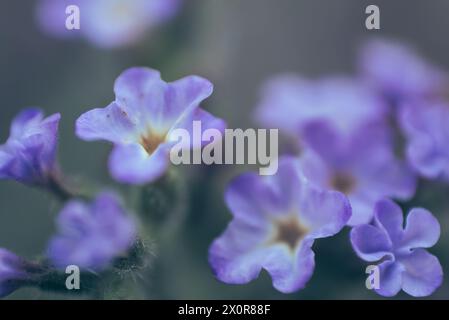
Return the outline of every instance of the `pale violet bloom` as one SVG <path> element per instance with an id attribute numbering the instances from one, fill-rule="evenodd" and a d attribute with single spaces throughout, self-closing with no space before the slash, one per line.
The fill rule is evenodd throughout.
<path id="1" fill-rule="evenodd" d="M 214 241 L 209 250 L 209 262 L 217 278 L 227 284 L 245 284 L 257 278 L 263 268 L 271 275 L 274 287 L 285 294 L 304 288 L 314 271 L 315 261 L 312 247 L 315 240 L 335 235 L 344 227 L 351 215 L 351 209 L 348 201 L 342 193 L 331 191 L 323 191 L 315 188 L 304 179 L 299 169 L 297 158 L 282 158 L 276 176 L 260 176 L 254 173 L 243 174 L 234 180 L 227 189 L 225 200 L 233 216 L 232 220 L 222 235 Z"/>
<path id="2" fill-rule="evenodd" d="M 311 122 L 321 120 L 328 122 L 345 134 L 351 134 L 354 128 L 367 121 L 382 121 L 387 111 L 384 101 L 374 94 L 366 87 L 356 80 L 341 76 L 336 76 L 315 80 L 306 79 L 296 75 L 280 75 L 273 78 L 266 83 L 262 89 L 262 96 L 258 107 L 256 116 L 258 120 L 264 127 L 275 128 L 293 137 L 300 137 L 305 126 Z"/>
<path id="3" fill-rule="evenodd" d="M 406 152 L 408 160 L 414 169 L 421 175 L 427 178 L 434 179 L 443 178 L 449 181 L 449 104 L 445 102 L 427 102 L 405 104 L 400 107 L 399 112 L 399 122 L 407 139 Z"/>
<path id="4" fill-rule="evenodd" d="M 394 102 L 405 99 L 434 96 L 443 92 L 444 88 L 448 85 L 447 75 L 420 56 L 412 47 L 397 41 L 377 38 L 369 41 L 361 48 L 359 58 L 359 67 L 362 77 L 376 89 Z"/>
<path id="5" fill-rule="evenodd" d="M 413 172 L 406 163 L 398 159 L 393 152 L 391 141 L 391 133 L 383 123 L 366 123 L 360 126 L 355 130 L 353 135 L 347 136 L 340 133 L 337 129 L 322 121 L 318 121 L 308 125 L 304 131 L 304 142 L 307 147 L 300 159 L 304 174 L 311 182 L 322 188 L 340 191 L 347 195 L 352 207 L 352 216 L 348 225 L 355 225 L 368 223 L 372 220 L 374 204 L 381 198 L 389 197 L 406 200 L 414 195 L 416 188 L 416 179 Z"/>
<path id="6" fill-rule="evenodd" d="M 79 37 L 85 37 L 92 43 L 98 46 L 107 48 L 124 46 L 133 44 L 142 38 L 146 32 L 172 18 L 180 10 L 181 0 L 39 0 L 37 10 L 37 18 L 40 26 L 46 33 L 60 38 Z M 80 13 L 80 30 L 68 30 L 66 27 L 66 20 L 69 15 L 66 12 L 66 8 L 71 5 L 78 6 Z"/>
<path id="7" fill-rule="evenodd" d="M 47 254 L 53 265 L 64 270 L 68 265 L 75 265 L 81 268 L 100 271 L 110 265 L 113 260 L 126 253 L 136 241 L 136 226 L 119 198 L 114 193 L 100 193 L 91 204 L 80 200 L 73 200 L 67 203 L 60 213 L 57 219 L 58 234 L 52 238 L 48 247 Z"/>
<path id="8" fill-rule="evenodd" d="M 368 224 L 360 225 L 351 230 L 351 243 L 358 256 L 368 262 L 379 262 L 379 288 L 375 289 L 377 293 L 383 296 L 395 296 L 401 289 L 410 295 L 417 297 L 429 296 L 442 284 L 443 276 L 443 271 L 438 259 L 424 248 L 430 248 L 436 244 L 440 236 L 440 226 L 436 218 L 428 210 L 421 208 L 414 208 L 409 212 L 404 226 L 403 212 L 399 206 L 390 200 L 381 200 L 374 207 L 374 221 L 373 225 Z"/>
<path id="9" fill-rule="evenodd" d="M 58 166 L 56 160 L 56 155 L 58 139 L 58 127 L 60 118 L 60 114 L 54 114 L 46 118 L 41 110 L 37 108 L 28 108 L 19 113 L 12 122 L 10 130 L 10 134 L 5 144 L 0 145 L 0 179 L 12 179 L 30 185 L 34 185 L 46 187 L 50 186 L 55 175 L 58 171 Z"/>
<path id="10" fill-rule="evenodd" d="M 98 140 L 107 140 L 115 145 L 109 160 L 109 166 L 112 176 L 120 182 L 135 184 L 143 184 L 153 181 L 163 175 L 169 164 L 169 155 L 171 147 L 178 143 L 175 136 L 171 134 L 175 129 L 185 129 L 193 136 L 193 121 L 200 121 L 202 130 L 214 128 L 223 132 L 226 125 L 223 120 L 217 118 L 199 107 L 200 102 L 210 96 L 213 90 L 213 85 L 206 79 L 196 76 L 188 76 L 173 82 L 168 83 L 162 80 L 158 71 L 147 68 L 131 68 L 122 73 L 115 82 L 114 88 L 116 100 L 106 107 L 91 110 L 80 116 L 76 123 L 76 132 L 79 138 L 89 141 Z M 197 148 L 201 147 L 195 143 L 187 147 Z"/>

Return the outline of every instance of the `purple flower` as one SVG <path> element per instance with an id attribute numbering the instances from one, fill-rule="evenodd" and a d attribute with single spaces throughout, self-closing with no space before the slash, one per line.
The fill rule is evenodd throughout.
<path id="1" fill-rule="evenodd" d="M 308 123 L 318 120 L 328 121 L 342 132 L 350 134 L 360 123 L 381 119 L 385 116 L 387 108 L 382 100 L 360 83 L 346 77 L 332 77 L 319 80 L 309 80 L 293 75 L 283 75 L 271 79 L 264 87 L 262 91 L 262 98 L 256 116 L 261 124 L 267 127 L 277 128 L 294 137 L 300 136 L 303 129 Z"/>
<path id="2" fill-rule="evenodd" d="M 445 74 L 427 62 L 421 57 L 415 53 L 414 49 L 398 42 L 387 40 L 376 39 L 368 42 L 361 49 L 359 60 L 359 68 L 363 77 L 382 93 L 395 101 L 399 99 L 407 99 L 415 97 L 432 96 L 442 92 L 447 84 L 447 78 Z"/>
<path id="3" fill-rule="evenodd" d="M 44 32 L 53 36 L 64 38 L 80 36 L 87 38 L 91 42 L 98 46 L 107 48 L 124 46 L 132 44 L 136 42 L 143 37 L 147 30 L 153 28 L 174 16 L 179 10 L 181 4 L 181 0 L 40 0 L 37 10 L 37 17 L 39 24 Z M 70 5 L 77 5 L 80 10 L 80 30 L 66 30 L 66 20 L 68 16 L 65 9 Z"/>
<path id="4" fill-rule="evenodd" d="M 414 169 L 423 176 L 427 178 L 442 178 L 449 179 L 449 131 L 448 127 L 449 121 L 449 104 L 441 102 L 427 102 L 427 104 L 422 103 L 403 105 L 399 110 L 399 121 L 404 133 L 407 138 L 407 156 L 408 160 Z"/>
<path id="5" fill-rule="evenodd" d="M 0 297 L 4 297 L 8 295 L 20 287 L 28 278 L 28 274 L 25 267 L 25 261 L 19 257 L 7 250 L 0 248 Z"/>
<path id="6" fill-rule="evenodd" d="M 389 132 L 384 123 L 372 123 L 361 126 L 350 136 L 343 135 L 326 123 L 318 121 L 308 125 L 304 132 L 304 141 L 308 148 L 302 155 L 301 160 L 304 175 L 313 183 L 322 188 L 341 191 L 347 195 L 352 207 L 352 216 L 348 225 L 357 225 L 371 222 L 373 214 L 373 206 L 380 199 L 386 197 L 392 197 L 405 200 L 413 196 L 416 188 L 416 180 L 410 169 L 395 157 L 392 151 Z"/>
<path id="7" fill-rule="evenodd" d="M 56 157 L 58 126 L 60 118 L 60 114 L 55 114 L 45 119 L 42 110 L 34 108 L 30 108 L 23 111 L 16 116 L 12 123 L 10 131 L 10 136 L 5 144 L 0 146 L 0 179 L 13 179 L 26 184 L 35 185 L 46 185 L 51 176 L 57 168 Z"/>
<path id="8" fill-rule="evenodd" d="M 261 270 L 265 269 L 271 275 L 274 287 L 281 292 L 288 293 L 304 288 L 314 271 L 314 253 L 311 249 L 315 239 L 333 236 L 342 229 L 351 215 L 351 209 L 345 196 L 339 192 L 318 190 L 306 182 L 301 175 L 297 160 L 290 158 L 282 158 L 276 175 L 262 177 L 252 173 L 244 174 L 231 183 L 226 193 L 226 202 L 233 215 L 233 219 L 223 234 L 212 243 L 209 252 L 209 261 L 218 279 L 228 284 L 245 284 L 257 278 Z"/>
<path id="9" fill-rule="evenodd" d="M 352 246 L 359 257 L 367 262 L 381 261 L 378 266 L 380 271 L 379 288 L 374 290 L 382 296 L 395 296 L 401 289 L 410 295 L 417 297 L 427 296 L 431 294 L 441 285 L 443 276 L 442 268 L 437 258 L 422 248 L 430 248 L 438 241 L 440 234 L 440 225 L 430 212 L 421 208 L 413 208 L 408 215 L 405 228 L 403 226 L 403 214 L 401 208 L 390 200 L 381 200 L 376 205 L 374 211 L 374 225 L 365 224 L 353 228 L 350 235 Z"/>
<path id="10" fill-rule="evenodd" d="M 94 109 L 84 114 L 77 120 L 76 129 L 77 135 L 81 138 L 88 141 L 103 139 L 112 142 L 115 146 L 110 158 L 109 165 L 110 171 L 114 178 L 121 182 L 139 184 L 150 182 L 161 176 L 165 171 L 169 163 L 169 149 L 177 143 L 171 132 L 175 129 L 182 128 L 192 132 L 192 121 L 201 121 L 202 129 L 217 128 L 224 132 L 225 122 L 213 116 L 199 107 L 200 102 L 212 94 L 213 88 L 212 84 L 206 79 L 196 76 L 189 76 L 170 83 L 161 80 L 159 71 L 146 68 L 131 68 L 121 74 L 115 83 L 116 100 L 106 107 L 101 109 Z"/>
<path id="11" fill-rule="evenodd" d="M 73 200 L 66 205 L 62 210 L 57 220 L 57 224 L 59 232 L 51 241 L 48 248 L 48 256 L 52 262 L 56 267 L 65 269 L 69 265 L 75 265 L 85 269 L 101 270 L 107 267 L 113 259 L 124 253 L 133 245 L 136 235 L 136 230 L 133 220 L 128 216 L 126 211 L 118 197 L 110 193 L 102 193 L 90 204 L 77 200 Z"/>

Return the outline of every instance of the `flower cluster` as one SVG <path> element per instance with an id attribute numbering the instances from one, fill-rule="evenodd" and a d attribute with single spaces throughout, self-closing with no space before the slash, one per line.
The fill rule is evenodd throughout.
<path id="1" fill-rule="evenodd" d="M 225 201 L 233 218 L 221 236 L 214 240 L 209 249 L 209 262 L 217 278 L 227 284 L 245 284 L 257 278 L 263 269 L 270 274 L 274 286 L 279 292 L 290 293 L 304 288 L 313 275 L 315 264 L 314 244 L 316 240 L 334 236 L 348 226 L 352 228 L 349 238 L 355 253 L 365 261 L 378 262 L 380 285 L 375 291 L 382 296 L 395 296 L 401 289 L 412 296 L 420 297 L 432 294 L 442 284 L 443 272 L 438 258 L 425 250 L 437 244 L 440 234 L 440 226 L 436 218 L 425 208 L 411 208 L 404 227 L 403 210 L 393 199 L 405 206 L 419 190 L 418 178 L 449 180 L 449 150 L 446 144 L 448 137 L 449 107 L 443 95 L 447 76 L 422 59 L 409 48 L 388 41 L 374 40 L 361 50 L 359 78 L 336 76 L 320 80 L 309 80 L 293 75 L 279 76 L 265 84 L 256 117 L 265 127 L 280 128 L 301 150 L 297 156 L 281 156 L 276 175 L 262 177 L 252 173 L 244 173 L 231 182 L 225 194 Z M 122 279 L 124 273 L 144 269 L 142 257 L 149 254 L 144 248 L 145 235 L 127 207 L 131 201 L 113 192 L 102 191 L 86 194 L 68 185 L 57 160 L 59 113 L 46 118 L 38 108 L 23 110 L 12 122 L 9 139 L 0 148 L 0 179 L 8 179 L 52 192 L 64 202 L 56 221 L 57 231 L 50 241 L 42 259 L 30 262 L 5 249 L 0 249 L 0 296 L 6 296 L 22 286 L 57 289 L 64 285 L 60 274 L 67 266 L 76 265 L 94 282 L 104 274 Z M 116 80 L 114 86 L 115 99 L 108 106 L 87 111 L 76 120 L 76 136 L 85 141 L 106 140 L 114 145 L 109 158 L 109 172 L 117 182 L 156 189 L 156 183 L 169 169 L 169 152 L 178 142 L 171 133 L 180 128 L 192 133 L 194 121 L 200 121 L 202 130 L 213 128 L 221 132 L 225 131 L 226 123 L 203 109 L 200 104 L 213 93 L 213 84 L 200 76 L 188 76 L 172 82 L 165 82 L 158 71 L 144 67 L 135 67 L 124 71 Z M 147 26 L 150 11 L 157 9 L 169 16 L 178 1 L 162 1 L 78 0 L 88 25 L 93 15 L 108 8 L 110 14 L 132 13 L 133 21 L 121 20 L 117 33 L 109 37 L 101 32 L 106 22 L 99 18 L 97 28 L 85 28 L 93 33 L 85 36 L 104 41 L 101 45 L 112 46 L 135 37 Z M 41 1 L 41 13 L 61 12 L 51 7 L 64 5 L 64 1 Z M 184 148 L 193 149 L 203 147 L 190 142 Z M 96 288 L 98 284 L 91 284 L 86 288 Z"/>
<path id="2" fill-rule="evenodd" d="M 143 37 L 147 30 L 152 29 L 158 25 L 163 23 L 173 17 L 178 11 L 181 4 L 181 0 L 39 0 L 37 10 L 37 19 L 42 30 L 48 34 L 60 38 L 84 37 L 90 42 L 102 48 L 112 48 L 125 46 L 136 43 L 139 39 Z M 80 13 L 80 30 L 66 30 L 66 22 L 68 15 L 66 12 L 66 8 L 74 5 L 78 6 Z"/>
<path id="3" fill-rule="evenodd" d="M 37 261 L 28 261 L 4 249 L 0 249 L 0 297 L 5 296 L 22 286 L 34 286 L 46 289 L 51 288 L 64 290 L 64 278 L 59 274 L 69 266 L 75 265 L 84 272 L 95 276 L 86 278 L 97 282 L 101 273 L 115 271 L 121 280 L 125 271 L 138 271 L 146 266 L 144 255 L 148 255 L 144 242 L 145 235 L 138 236 L 138 227 L 121 197 L 113 192 L 101 192 L 95 195 L 84 195 L 79 190 L 67 187 L 67 181 L 56 160 L 58 136 L 59 113 L 45 119 L 40 109 L 32 108 L 23 111 L 13 120 L 9 139 L 0 148 L 0 178 L 14 180 L 30 186 L 37 186 L 54 193 L 65 203 L 56 219 L 57 233 L 49 242 L 44 259 Z M 202 121 L 204 129 L 213 128 L 224 131 L 225 123 L 199 107 L 199 103 L 212 93 L 213 85 L 207 80 L 197 76 L 189 76 L 170 83 L 161 80 L 159 72 L 148 68 L 131 68 L 120 75 L 115 84 L 116 100 L 104 109 L 93 109 L 80 116 L 76 123 L 76 132 L 79 137 L 88 141 L 102 139 L 113 142 L 115 146 L 110 159 L 111 174 L 121 182 L 140 184 L 152 182 L 163 175 L 169 165 L 168 152 L 173 143 L 170 131 L 177 128 L 191 129 L 193 120 Z M 202 146 L 189 145 L 184 147 L 193 148 Z M 95 288 L 95 284 L 89 284 L 87 288 Z"/>
<path id="4" fill-rule="evenodd" d="M 231 184 L 226 195 L 226 202 L 234 217 L 223 235 L 214 241 L 210 249 L 210 262 L 218 279 L 231 284 L 247 283 L 257 277 L 262 267 L 270 273 L 275 288 L 282 292 L 290 292 L 303 288 L 313 272 L 314 263 L 312 245 L 315 238 L 334 235 L 346 225 L 352 227 L 351 240 L 354 250 L 365 261 L 380 261 L 380 289 L 376 290 L 380 295 L 393 296 L 402 290 L 413 296 L 428 296 L 441 285 L 442 270 L 437 258 L 423 249 L 433 246 L 439 238 L 440 231 L 438 221 L 426 209 L 414 209 L 410 212 L 406 228 L 402 229 L 402 210 L 390 198 L 404 202 L 409 200 L 416 194 L 418 177 L 449 179 L 449 150 L 446 143 L 449 138 L 449 108 L 443 96 L 447 75 L 423 59 L 410 48 L 392 41 L 377 39 L 367 42 L 359 54 L 359 75 L 353 79 L 343 76 L 333 76 L 319 80 L 309 80 L 293 74 L 276 76 L 263 86 L 261 100 L 256 112 L 256 118 L 264 126 L 279 129 L 301 148 L 296 160 L 285 161 L 276 176 L 264 180 L 251 175 L 243 175 Z"/>

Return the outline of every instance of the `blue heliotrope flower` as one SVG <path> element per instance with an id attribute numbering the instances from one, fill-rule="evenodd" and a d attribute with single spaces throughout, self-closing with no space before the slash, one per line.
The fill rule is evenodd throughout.
<path id="1" fill-rule="evenodd" d="M 401 106 L 399 113 L 399 122 L 407 139 L 407 143 L 406 152 L 408 160 L 412 166 L 418 173 L 427 178 L 443 178 L 449 181 L 449 104 L 442 102 L 421 102 Z"/>
<path id="2" fill-rule="evenodd" d="M 64 38 L 83 36 L 87 38 L 90 42 L 100 47 L 108 48 L 126 46 L 134 43 L 141 39 L 147 31 L 173 17 L 179 10 L 181 4 L 181 0 L 40 0 L 37 9 L 37 16 L 39 24 L 44 31 L 53 36 Z M 70 5 L 77 5 L 80 10 L 80 30 L 66 30 L 66 23 L 67 16 L 66 8 Z"/>
<path id="3" fill-rule="evenodd" d="M 448 85 L 448 79 L 446 75 L 436 67 L 426 61 L 416 53 L 414 49 L 406 45 L 396 41 L 384 39 L 373 39 L 365 44 L 360 51 L 359 62 L 359 67 L 362 77 L 383 94 L 394 101 L 413 98 L 433 96 L 443 92 L 444 88 Z"/>
<path id="4" fill-rule="evenodd" d="M 118 197 L 112 193 L 102 193 L 91 203 L 86 203 L 79 200 L 72 200 L 62 209 L 57 220 L 58 233 L 51 241 L 48 248 L 47 253 L 50 260 L 56 267 L 64 269 L 69 265 L 76 265 L 81 268 L 96 270 L 101 270 L 108 266 L 115 258 L 126 253 L 134 243 L 136 239 L 136 230 L 134 222 L 127 214 L 126 210 Z"/>
<path id="5" fill-rule="evenodd" d="M 432 247 L 438 241 L 440 234 L 440 225 L 430 212 L 421 208 L 415 208 L 410 211 L 407 217 L 406 224 L 404 229 L 403 213 L 399 206 L 390 200 L 381 200 L 376 205 L 374 211 L 374 225 L 367 224 L 354 227 L 351 232 L 351 243 L 358 256 L 368 262 L 380 261 L 379 266 L 380 275 L 379 284 L 379 289 L 375 289 L 378 294 L 385 296 L 395 296 L 401 289 L 410 295 L 417 297 L 427 296 L 431 294 L 441 285 L 443 277 L 442 268 L 437 258 L 424 249 Z"/>
<path id="6" fill-rule="evenodd" d="M 13 253 L 7 250 L 0 248 L 0 298 L 8 295 L 20 287 L 23 283 L 27 281 L 29 277 L 26 269 L 24 260 Z"/>
<path id="7" fill-rule="evenodd" d="M 122 73 L 116 81 L 114 89 L 117 99 L 107 107 L 99 109 L 94 109 L 80 116 L 76 124 L 76 133 L 80 138 L 88 141 L 97 140 L 106 140 L 112 142 L 115 146 L 109 160 L 109 166 L 112 176 L 120 182 L 139 184 L 150 182 L 161 176 L 169 165 L 169 153 L 172 146 L 178 142 L 170 133 L 175 129 L 182 128 L 187 130 L 193 138 L 192 127 L 193 121 L 200 121 L 202 129 L 215 128 L 223 132 L 226 125 L 224 121 L 213 116 L 199 107 L 200 102 L 211 95 L 214 86 L 207 80 L 197 76 L 188 76 L 173 82 L 168 83 L 162 80 L 158 71 L 147 68 L 131 68 Z M 201 147 L 195 144 L 191 147 Z"/>
<path id="8" fill-rule="evenodd" d="M 44 119 L 42 111 L 36 108 L 30 108 L 24 110 L 16 116 L 12 123 L 10 131 L 10 135 L 6 143 L 0 146 L 0 179 L 12 179 L 26 184 L 44 186 L 48 184 L 57 170 L 56 156 L 58 129 L 60 114 L 55 114 Z"/>
<path id="9" fill-rule="evenodd" d="M 274 287 L 281 292 L 288 293 L 298 290 L 304 287 L 313 274 L 315 263 L 312 248 L 315 239 L 333 236 L 342 229 L 350 217 L 351 211 L 348 201 L 344 195 L 338 192 L 318 190 L 310 185 L 302 176 L 299 170 L 297 158 L 281 158 L 277 175 L 261 177 L 254 173 L 243 174 L 231 183 L 226 193 L 226 202 L 233 215 L 233 219 L 223 234 L 212 243 L 209 252 L 209 261 L 217 278 L 225 283 L 234 284 L 245 284 L 258 277 L 261 270 L 265 269 L 271 275 Z"/>
<path id="10" fill-rule="evenodd" d="M 308 125 L 304 131 L 304 140 L 307 148 L 301 157 L 302 168 L 305 176 L 313 183 L 322 188 L 340 191 L 347 195 L 352 207 L 352 216 L 348 225 L 355 225 L 369 223 L 373 216 L 373 206 L 380 198 L 391 197 L 406 200 L 414 195 L 416 188 L 416 179 L 412 171 L 405 162 L 396 159 L 392 149 L 389 129 L 382 123 L 366 123 L 355 129 L 353 134 L 349 136 L 341 134 L 338 130 L 324 122 L 318 121 Z"/>
<path id="11" fill-rule="evenodd" d="M 352 130 L 362 122 L 380 120 L 385 116 L 387 108 L 383 100 L 373 93 L 361 83 L 349 78 L 337 76 L 316 80 L 310 80 L 294 75 L 282 75 L 273 78 L 265 84 L 262 90 L 262 96 L 256 115 L 259 122 L 266 127 L 277 128 L 283 132 L 296 138 L 301 136 L 302 131 L 307 124 L 319 120 L 328 122 L 344 133 L 351 134 Z"/>

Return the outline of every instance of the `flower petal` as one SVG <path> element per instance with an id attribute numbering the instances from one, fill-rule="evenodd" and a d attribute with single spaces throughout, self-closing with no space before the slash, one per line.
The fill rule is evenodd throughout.
<path id="1" fill-rule="evenodd" d="M 119 75 L 114 84 L 114 90 L 116 97 L 116 103 L 134 119 L 139 119 L 144 123 L 150 123 L 152 126 L 156 120 L 160 117 L 160 112 L 165 106 L 164 96 L 168 86 L 161 78 L 160 72 L 154 69 L 139 67 L 134 67 L 126 70 Z"/>
<path id="2" fill-rule="evenodd" d="M 340 231 L 346 224 L 351 216 L 351 208 L 348 199 L 341 192 L 319 190 L 306 183 L 304 183 L 301 190 L 301 194 L 298 194 L 299 202 L 299 219 L 305 220 L 305 224 L 310 230 L 310 235 L 314 238 L 322 238 L 334 235 Z"/>
<path id="3" fill-rule="evenodd" d="M 26 129 L 31 126 L 32 127 L 38 124 L 43 118 L 43 113 L 41 109 L 37 108 L 27 108 L 21 112 L 13 119 L 11 127 L 10 134 L 12 137 L 16 137 L 21 136 Z"/>
<path id="4" fill-rule="evenodd" d="M 298 290 L 303 289 L 313 274 L 315 266 L 314 253 L 311 248 L 313 241 L 311 238 L 305 238 L 302 242 L 301 246 L 293 256 L 292 255 L 285 246 L 277 246 L 273 248 L 267 253 L 263 260 L 262 267 L 269 273 L 272 278 L 274 287 L 279 291 L 285 293 L 291 293 Z"/>
<path id="5" fill-rule="evenodd" d="M 415 297 L 423 297 L 432 294 L 437 288 L 441 286 L 443 278 L 443 270 L 437 258 L 423 249 L 416 249 L 409 255 L 401 258 L 400 262 L 405 267 L 405 271 L 403 274 L 403 278 L 402 289 L 407 293 Z"/>
<path id="6" fill-rule="evenodd" d="M 358 189 L 353 194 L 347 195 L 350 202 L 352 210 L 352 215 L 350 219 L 347 224 L 350 226 L 355 226 L 363 224 L 369 224 L 373 220 L 374 210 L 374 206 L 377 201 L 373 199 L 372 195 L 366 192 L 366 189 Z"/>
<path id="7" fill-rule="evenodd" d="M 338 166 L 343 159 L 344 155 L 342 152 L 345 150 L 344 146 L 344 142 L 337 130 L 332 125 L 325 121 L 324 120 L 311 122 L 304 127 L 303 134 L 304 143 L 315 152 L 327 163 Z"/>
<path id="8" fill-rule="evenodd" d="M 407 216 L 406 225 L 403 238 L 401 243 L 401 247 L 408 250 L 415 248 L 429 248 L 436 244 L 440 236 L 440 225 L 438 221 L 428 210 L 421 208 L 413 208 Z"/>
<path id="9" fill-rule="evenodd" d="M 209 141 L 202 141 L 202 135 L 206 130 L 211 129 L 217 129 L 223 136 L 226 126 L 226 122 L 223 120 L 214 116 L 208 112 L 200 108 L 196 108 L 191 112 L 181 117 L 167 135 L 170 141 L 177 141 L 174 139 L 172 139 L 171 133 L 177 129 L 185 129 L 189 133 L 191 140 L 188 145 L 185 146 L 185 148 L 198 148 L 204 145 L 209 143 Z M 194 122 L 198 122 L 197 123 L 199 129 L 198 132 L 194 132 Z"/>
<path id="10" fill-rule="evenodd" d="M 388 260 L 380 264 L 379 263 L 380 275 L 380 288 L 374 290 L 379 294 L 386 297 L 390 297 L 394 296 L 399 293 L 401 289 L 402 281 L 404 270 L 402 265 L 394 261 Z"/>
<path id="11" fill-rule="evenodd" d="M 0 179 L 5 179 L 10 177 L 9 171 L 10 173 L 10 167 L 14 159 L 12 155 L 1 150 L 2 147 L 0 147 Z"/>
<path id="12" fill-rule="evenodd" d="M 392 248 L 392 244 L 386 233 L 382 230 L 371 225 L 365 224 L 354 227 L 351 231 L 350 236 L 351 243 L 354 250 L 358 256 L 362 259 L 366 261 L 377 261 L 388 255 L 391 255 Z"/>
<path id="13" fill-rule="evenodd" d="M 258 226 L 252 225 L 238 219 L 234 219 L 228 226 L 222 235 L 213 242 L 209 250 L 209 262 L 217 278 L 225 283 L 234 284 L 245 284 L 258 277 L 262 267 L 262 262 L 267 252 L 267 248 L 261 245 L 267 240 L 269 227 L 268 224 L 259 224 Z"/>
<path id="14" fill-rule="evenodd" d="M 255 173 L 252 172 L 243 174 L 233 180 L 229 185 L 225 194 L 225 200 L 228 207 L 235 218 L 246 222 L 249 224 L 256 224 L 265 223 L 265 222 L 270 214 L 276 214 L 279 210 L 279 200 L 278 196 L 273 188 L 270 184 L 268 179 L 264 179 Z"/>
<path id="15" fill-rule="evenodd" d="M 271 176 L 261 176 L 255 173 L 249 173 L 243 174 L 235 179 L 231 183 L 225 195 L 225 200 L 233 215 L 250 223 L 255 223 L 260 219 L 264 220 L 290 214 L 294 211 L 300 209 L 298 205 L 303 183 L 299 168 L 299 163 L 297 159 L 292 157 L 282 157 L 279 161 L 279 165 L 277 173 Z"/>
<path id="16" fill-rule="evenodd" d="M 81 201 L 76 200 L 72 200 L 66 204 L 62 210 L 57 218 L 57 225 L 59 230 L 66 235 L 74 236 L 78 236 L 84 234 L 86 230 L 85 229 L 90 225 L 89 221 L 91 218 L 89 214 L 89 208 L 86 204 Z"/>
<path id="17" fill-rule="evenodd" d="M 403 216 L 402 209 L 397 204 L 392 201 L 388 199 L 384 199 L 377 202 L 374 209 L 375 215 L 375 224 L 386 232 L 394 245 L 398 244 L 401 240 L 403 236 Z"/>
<path id="18" fill-rule="evenodd" d="M 120 106 L 116 103 L 111 103 L 110 105 L 104 108 L 99 108 L 91 110 L 81 115 L 76 122 L 76 133 L 78 137 L 86 141 L 105 140 L 115 143 L 125 143 L 137 138 L 139 133 L 138 131 L 141 119 L 135 117 L 135 114 L 128 113 L 126 109 Z"/>
<path id="19" fill-rule="evenodd" d="M 206 79 L 198 76 L 192 75 L 180 79 L 173 82 L 169 83 L 165 98 L 166 98 L 166 107 L 163 111 L 163 116 L 165 119 L 173 121 L 178 119 L 185 114 L 190 114 L 194 109 L 198 107 L 201 102 L 212 94 L 213 90 L 213 84 Z"/>
<path id="20" fill-rule="evenodd" d="M 131 184 L 144 184 L 155 180 L 164 174 L 169 164 L 169 158 L 168 154 L 170 146 L 167 144 L 160 144 L 157 148 L 150 156 L 147 152 L 140 144 L 127 144 L 125 145 L 117 145 L 112 152 L 109 159 L 109 168 L 112 176 L 118 181 Z"/>

